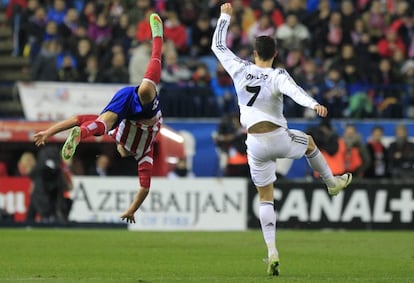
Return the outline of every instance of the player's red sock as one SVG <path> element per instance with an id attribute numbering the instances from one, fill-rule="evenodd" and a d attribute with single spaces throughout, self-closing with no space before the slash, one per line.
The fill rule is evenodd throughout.
<path id="1" fill-rule="evenodd" d="M 89 121 L 82 123 L 81 127 L 80 125 L 81 133 L 81 139 L 84 139 L 90 136 L 100 136 L 105 134 L 106 130 L 106 126 L 104 122 L 99 120 L 92 120 L 94 121 Z"/>
<path id="2" fill-rule="evenodd" d="M 89 121 L 93 121 L 97 119 L 99 116 L 95 114 L 87 114 L 85 115 L 77 115 L 77 120 L 78 126 L 80 126 L 84 123 Z"/>
<path id="3" fill-rule="evenodd" d="M 153 39 L 152 48 L 152 52 L 150 61 L 147 67 L 146 74 L 145 72 L 144 78 L 148 79 L 152 81 L 156 84 L 160 83 L 161 69 L 161 58 L 163 41 L 162 37 L 156 37 L 154 38 Z"/>

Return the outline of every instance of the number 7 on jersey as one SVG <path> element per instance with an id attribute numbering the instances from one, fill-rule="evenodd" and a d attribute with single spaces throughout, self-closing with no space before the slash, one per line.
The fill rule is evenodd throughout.
<path id="1" fill-rule="evenodd" d="M 257 98 L 261 89 L 261 86 L 246 86 L 246 91 L 250 93 L 254 94 L 252 98 L 248 101 L 247 106 L 252 106 Z"/>

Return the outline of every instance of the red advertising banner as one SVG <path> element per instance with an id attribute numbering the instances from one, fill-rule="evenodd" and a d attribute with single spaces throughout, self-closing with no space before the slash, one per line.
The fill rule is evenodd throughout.
<path id="1" fill-rule="evenodd" d="M 29 206 L 30 196 L 31 181 L 29 178 L 21 177 L 4 177 L 0 179 L 0 209 L 2 209 L 6 212 L 14 216 L 14 221 L 19 222 L 24 222 L 26 219 L 26 215 Z"/>

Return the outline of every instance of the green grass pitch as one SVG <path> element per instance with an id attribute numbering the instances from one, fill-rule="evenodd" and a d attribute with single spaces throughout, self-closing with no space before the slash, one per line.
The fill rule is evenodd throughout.
<path id="1" fill-rule="evenodd" d="M 296 231 L 286 230 L 278 230 L 278 247 L 281 257 L 281 276 L 273 278 L 266 275 L 266 266 L 262 260 L 267 254 L 260 231 L 235 232 L 131 232 L 119 230 L 44 229 L 0 229 L 0 282 L 190 282 L 361 282 L 414 282 L 414 231 L 375 232 L 371 231 L 351 232 Z"/>

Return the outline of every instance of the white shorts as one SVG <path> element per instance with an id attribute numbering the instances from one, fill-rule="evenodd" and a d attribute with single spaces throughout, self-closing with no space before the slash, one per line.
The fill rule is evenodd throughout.
<path id="1" fill-rule="evenodd" d="M 248 159 L 252 180 L 255 185 L 261 187 L 268 185 L 276 181 L 276 159 L 281 158 L 299 159 L 299 158 L 303 157 L 307 149 L 309 141 L 307 134 L 298 130 L 291 130 L 284 128 L 279 128 L 274 131 L 268 133 L 256 134 L 248 134 L 246 142 L 247 147 Z"/>

